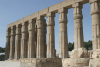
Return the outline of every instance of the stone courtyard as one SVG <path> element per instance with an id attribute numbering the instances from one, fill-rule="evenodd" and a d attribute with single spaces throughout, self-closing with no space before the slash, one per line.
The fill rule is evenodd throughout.
<path id="1" fill-rule="evenodd" d="M 34 13 L 28 16 L 14 22 L 10 24 L 9 23 L 7 27 L 6 44 L 6 53 L 5 58 L 6 58 L 5 62 L 18 62 L 20 63 L 20 67 L 100 67 L 100 4 L 99 6 L 100 0 L 66 0 L 62 2 L 49 7 Z M 92 17 L 92 26 L 93 50 L 88 51 L 84 46 L 83 27 L 82 19 L 84 19 L 82 13 L 82 9 L 84 4 L 87 4 L 85 3 L 90 3 L 91 5 L 91 9 L 90 13 Z M 68 21 L 67 17 L 68 9 L 69 9 L 72 8 L 74 9 L 73 15 L 74 23 L 74 48 L 71 53 L 71 55 L 68 54 L 68 45 L 67 26 Z M 59 30 L 60 28 L 59 35 L 60 33 L 59 40 L 59 56 L 56 55 L 55 44 L 55 34 L 54 30 L 55 24 L 55 20 L 54 18 L 56 13 L 59 13 Z M 46 24 L 46 19 L 43 17 L 47 17 L 47 22 Z M 46 33 L 47 35 L 47 40 L 46 37 Z"/>

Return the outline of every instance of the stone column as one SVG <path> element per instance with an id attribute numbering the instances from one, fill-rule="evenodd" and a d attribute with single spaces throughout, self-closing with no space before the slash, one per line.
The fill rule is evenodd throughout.
<path id="1" fill-rule="evenodd" d="M 55 58 L 55 41 L 54 32 L 55 20 L 54 22 L 55 13 L 48 13 L 47 16 L 48 20 L 47 21 L 48 30 L 47 37 L 47 58 Z"/>
<path id="2" fill-rule="evenodd" d="M 21 27 L 18 25 L 16 25 L 16 39 L 15 52 L 15 59 L 20 59 L 20 48 L 21 36 Z"/>
<path id="3" fill-rule="evenodd" d="M 6 40 L 6 45 L 5 58 L 6 60 L 9 59 L 10 49 L 10 31 L 11 30 L 7 29 Z"/>
<path id="4" fill-rule="evenodd" d="M 84 47 L 83 36 L 83 26 L 82 21 L 83 17 L 82 12 L 82 4 L 78 3 L 74 4 L 72 6 L 74 9 L 74 18 L 73 16 L 74 20 L 74 49 L 78 49 L 79 48 Z"/>
<path id="5" fill-rule="evenodd" d="M 46 19 L 44 19 L 44 56 L 46 59 L 46 35 L 47 31 L 46 26 L 47 28 Z"/>
<path id="6" fill-rule="evenodd" d="M 27 27 L 24 21 L 22 24 L 22 36 L 21 49 L 21 58 L 26 58 L 27 56 Z"/>
<path id="7" fill-rule="evenodd" d="M 15 28 L 13 27 L 11 27 L 11 36 L 10 49 L 10 54 L 9 59 L 14 59 L 15 47 Z"/>
<path id="8" fill-rule="evenodd" d="M 35 51 L 37 55 L 37 23 L 35 23 Z"/>
<path id="9" fill-rule="evenodd" d="M 100 15 L 99 4 L 99 0 L 91 0 L 89 1 L 91 5 L 91 9 L 92 23 L 92 31 L 93 43 L 92 41 L 93 45 L 93 50 L 98 49 L 98 47 L 100 44 L 100 37 L 99 39 L 100 35 Z"/>
<path id="10" fill-rule="evenodd" d="M 60 31 L 59 44 L 59 58 L 67 58 L 68 56 L 68 44 L 67 31 L 67 15 L 66 15 L 68 11 L 68 10 L 64 8 L 60 8 L 62 9 L 59 9 L 59 21 L 60 27 Z"/>
<path id="11" fill-rule="evenodd" d="M 44 22 L 44 17 L 40 16 L 38 16 L 37 19 L 37 58 L 44 58 L 44 26 L 43 28 Z"/>
<path id="12" fill-rule="evenodd" d="M 35 44 L 35 20 L 29 20 L 29 24 L 28 29 L 29 33 L 29 37 L 28 50 L 28 58 L 35 58 L 36 57 Z"/>

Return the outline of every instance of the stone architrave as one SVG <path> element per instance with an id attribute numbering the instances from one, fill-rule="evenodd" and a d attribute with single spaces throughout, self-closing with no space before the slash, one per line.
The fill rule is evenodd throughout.
<path id="1" fill-rule="evenodd" d="M 28 29 L 29 33 L 29 37 L 28 50 L 28 58 L 36 58 L 35 43 L 35 20 L 29 20 L 29 24 Z"/>
<path id="2" fill-rule="evenodd" d="M 5 55 L 5 59 L 9 59 L 10 49 L 10 31 L 11 30 L 7 29 L 6 40 L 6 48 Z"/>
<path id="3" fill-rule="evenodd" d="M 92 23 L 92 32 L 93 42 L 92 40 L 93 44 L 93 51 L 97 50 L 95 49 L 100 49 L 99 45 L 100 47 L 100 11 L 99 6 L 100 8 L 99 4 L 99 0 L 89 0 L 89 1 L 91 5 L 91 9 Z"/>
<path id="4" fill-rule="evenodd" d="M 15 52 L 15 59 L 20 59 L 20 48 L 21 36 L 21 29 L 20 25 L 16 25 L 16 39 Z"/>
<path id="5" fill-rule="evenodd" d="M 48 28 L 47 39 L 47 58 L 55 58 L 55 38 L 54 35 L 55 37 L 54 32 L 55 20 L 54 22 L 55 13 L 47 13 L 47 24 Z"/>
<path id="6" fill-rule="evenodd" d="M 14 26 L 12 27 L 11 28 L 11 39 L 10 46 L 10 50 L 9 59 L 14 59 L 15 47 L 15 30 Z"/>
<path id="7" fill-rule="evenodd" d="M 23 22 L 22 25 L 22 36 L 21 49 L 21 58 L 26 58 L 27 56 L 27 27 L 25 22 Z"/>
<path id="8" fill-rule="evenodd" d="M 79 48 L 84 47 L 83 38 L 83 25 L 82 21 L 83 17 L 82 12 L 82 4 L 80 3 L 76 3 L 71 6 L 74 8 L 74 18 L 73 16 L 74 20 L 74 49 L 78 49 Z"/>
<path id="9" fill-rule="evenodd" d="M 37 58 L 44 58 L 44 26 L 43 28 L 44 24 L 44 17 L 42 16 L 38 16 L 37 19 Z"/>
<path id="10" fill-rule="evenodd" d="M 68 10 L 64 8 L 60 8 L 62 9 L 59 9 L 59 21 L 60 27 L 60 31 L 59 44 L 59 58 L 67 58 L 68 56 L 68 44 L 67 31 L 67 24 L 68 20 L 67 19 L 67 15 L 66 15 L 68 11 Z"/>

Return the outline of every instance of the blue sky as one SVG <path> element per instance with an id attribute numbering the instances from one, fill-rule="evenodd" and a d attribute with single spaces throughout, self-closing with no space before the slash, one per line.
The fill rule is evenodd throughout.
<path id="1" fill-rule="evenodd" d="M 6 33 L 7 25 L 22 18 L 27 16 L 33 13 L 48 7 L 63 1 L 65 0 L 0 0 L 0 47 L 5 47 L 6 41 Z M 90 14 L 90 6 L 92 6 L 88 3 L 86 4 L 84 4 L 83 7 L 82 11 L 83 13 L 83 27 L 84 41 L 92 40 L 92 18 Z M 74 42 L 74 27 L 73 12 L 73 8 L 69 9 L 68 10 L 68 15 L 67 13 L 68 21 L 67 27 L 68 29 L 68 42 L 72 42 L 70 43 Z M 55 46 L 58 50 L 59 46 L 59 15 L 57 12 L 55 19 Z"/>

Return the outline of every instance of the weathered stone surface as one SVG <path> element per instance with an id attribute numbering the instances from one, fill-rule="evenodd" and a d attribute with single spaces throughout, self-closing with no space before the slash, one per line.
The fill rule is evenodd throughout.
<path id="1" fill-rule="evenodd" d="M 92 56 L 92 58 L 100 58 L 100 49 L 96 49 L 93 53 Z"/>
<path id="2" fill-rule="evenodd" d="M 55 20 L 54 21 L 55 13 L 47 13 L 48 20 L 47 21 L 48 30 L 47 37 L 47 58 L 55 58 L 55 38 L 54 35 L 55 37 L 54 32 Z"/>
<path id="3" fill-rule="evenodd" d="M 90 59 L 89 66 L 90 67 L 100 67 L 100 58 L 93 58 L 95 59 Z"/>
<path id="4" fill-rule="evenodd" d="M 92 58 L 93 50 L 88 50 L 88 54 L 89 58 Z"/>
<path id="5" fill-rule="evenodd" d="M 22 59 L 25 60 L 24 62 L 21 62 L 21 67 L 25 67 L 23 66 L 28 67 L 49 67 L 47 66 L 52 67 L 62 67 L 62 65 L 61 61 L 62 63 L 61 59 L 56 59 L 50 58 L 46 59 L 48 58 L 40 59 L 33 58 L 35 59 L 32 58 L 30 59 Z M 28 60 L 31 60 L 31 62 L 27 62 Z M 55 61 L 55 62 L 54 63 L 54 61 Z M 26 61 L 26 60 L 27 60 L 27 61 Z"/>
<path id="6" fill-rule="evenodd" d="M 80 3 L 76 3 L 72 5 L 72 6 L 74 10 L 73 14 L 74 22 L 74 49 L 78 49 L 79 48 L 84 47 L 83 39 L 84 41 L 83 36 L 83 25 L 82 21 L 83 17 L 82 12 L 82 4 Z"/>
<path id="7" fill-rule="evenodd" d="M 59 43 L 59 58 L 68 58 L 68 43 L 67 30 L 67 26 L 68 20 L 67 19 L 67 15 L 66 15 L 68 11 L 68 9 L 62 8 L 61 8 L 58 10 L 59 14 L 59 22 L 60 28 L 59 26 L 60 30 Z"/>
<path id="8" fill-rule="evenodd" d="M 78 67 L 89 66 L 89 58 L 65 58 L 67 59 L 62 59 L 62 64 L 63 62 L 62 67 Z"/>
<path id="9" fill-rule="evenodd" d="M 72 50 L 70 58 L 88 58 L 88 50 L 87 52 L 86 48 L 80 48 Z"/>
<path id="10" fill-rule="evenodd" d="M 89 1 L 91 5 L 91 9 L 92 23 L 92 30 L 93 42 L 92 46 L 93 44 L 93 51 L 97 50 L 95 49 L 100 49 L 100 11 L 99 7 L 100 9 L 99 2 L 100 0 L 89 0 Z"/>

